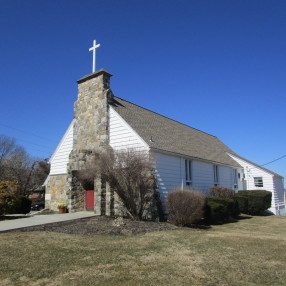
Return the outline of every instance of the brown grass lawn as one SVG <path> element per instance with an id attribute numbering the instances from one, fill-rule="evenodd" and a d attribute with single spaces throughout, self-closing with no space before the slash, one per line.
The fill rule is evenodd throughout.
<path id="1" fill-rule="evenodd" d="M 126 285 L 261 285 L 286 285 L 286 217 L 270 217 L 255 217 L 237 222 L 213 227 L 209 230 L 197 230 L 193 229 L 153 232 L 140 235 L 125 235 L 118 236 L 104 235 L 76 235 L 51 232 L 29 232 L 5 233 L 0 235 L 0 285 Z"/>

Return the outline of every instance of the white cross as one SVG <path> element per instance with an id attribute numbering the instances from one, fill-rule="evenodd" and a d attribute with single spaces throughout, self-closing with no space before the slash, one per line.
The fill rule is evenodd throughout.
<path id="1" fill-rule="evenodd" d="M 89 51 L 93 51 L 93 63 L 92 72 L 94 73 L 96 69 L 96 48 L 100 47 L 100 44 L 96 44 L 96 40 L 93 41 L 93 45 L 89 50 Z"/>

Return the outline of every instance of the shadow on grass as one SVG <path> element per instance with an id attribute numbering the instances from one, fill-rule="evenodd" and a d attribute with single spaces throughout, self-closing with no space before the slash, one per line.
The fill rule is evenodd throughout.
<path id="1" fill-rule="evenodd" d="M 192 225 L 188 227 L 195 229 L 208 230 L 212 228 L 211 225 L 205 224 L 199 224 L 195 225 Z"/>
<path id="2" fill-rule="evenodd" d="M 235 217 L 230 217 L 229 219 L 221 221 L 216 221 L 208 222 L 210 221 L 205 221 L 197 225 L 194 225 L 190 226 L 191 228 L 206 229 L 206 230 L 211 229 L 211 226 L 214 225 L 222 225 L 232 223 L 236 223 L 240 221 L 251 219 L 254 217 L 259 216 L 271 216 L 275 215 L 267 211 L 263 212 L 260 212 L 262 213 L 254 215 L 245 214 L 241 214 Z"/>
<path id="3" fill-rule="evenodd" d="M 240 215 L 239 215 L 234 219 L 238 221 L 241 220 L 251 219 L 254 217 L 250 215 L 246 215 L 242 214 Z"/>
<path id="4" fill-rule="evenodd" d="M 242 220 L 246 220 L 254 218 L 253 217 L 249 215 L 237 215 L 239 216 L 232 218 L 234 217 L 229 218 L 228 220 L 223 223 L 223 224 L 232 223 L 236 223 Z"/>
<path id="5" fill-rule="evenodd" d="M 242 214 L 235 217 L 231 217 L 227 219 L 219 221 L 205 221 L 203 224 L 203 225 L 205 228 L 206 229 L 210 229 L 212 225 L 222 225 L 232 223 L 236 223 L 242 220 L 245 220 L 253 218 L 252 216 L 248 215 L 247 215 Z"/>
<path id="6" fill-rule="evenodd" d="M 266 210 L 267 211 L 262 212 L 259 216 L 273 216 L 275 215 L 271 212 Z"/>

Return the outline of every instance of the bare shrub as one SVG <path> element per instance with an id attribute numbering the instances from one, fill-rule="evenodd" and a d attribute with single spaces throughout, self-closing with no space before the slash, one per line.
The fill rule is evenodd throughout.
<path id="1" fill-rule="evenodd" d="M 210 192 L 211 196 L 216 197 L 232 199 L 234 199 L 235 193 L 235 191 L 229 188 L 224 187 L 220 186 L 214 186 L 210 188 Z"/>
<path id="2" fill-rule="evenodd" d="M 169 220 L 174 224 L 178 226 L 188 226 L 197 222 L 203 217 L 204 211 L 205 202 L 206 200 L 204 195 L 198 192 L 193 191 L 189 190 L 180 190 L 178 189 L 168 194 L 167 199 L 167 204 L 169 215 Z"/>
<path id="3" fill-rule="evenodd" d="M 102 152 L 94 152 L 91 159 L 86 164 L 84 170 L 80 171 L 78 175 L 79 179 L 83 185 L 93 184 L 94 179 L 100 179 L 109 183 L 111 188 L 119 195 L 129 213 L 134 218 L 142 220 L 147 201 L 150 201 L 150 192 L 153 193 L 157 188 L 156 181 L 153 168 L 153 164 L 149 157 L 148 153 L 130 149 L 119 151 L 115 151 L 110 148 Z"/>

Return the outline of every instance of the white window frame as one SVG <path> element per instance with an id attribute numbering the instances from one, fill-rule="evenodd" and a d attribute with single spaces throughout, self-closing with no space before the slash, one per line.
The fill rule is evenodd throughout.
<path id="1" fill-rule="evenodd" d="M 187 159 L 185 159 L 185 181 L 187 186 L 191 186 L 192 184 L 192 161 Z"/>
<path id="2" fill-rule="evenodd" d="M 238 181 L 239 177 L 238 174 L 239 174 L 237 170 L 238 169 L 233 169 L 233 173 L 234 179 L 233 177 L 234 181 L 233 179 L 234 187 L 234 189 L 237 189 L 238 187 Z"/>
<path id="3" fill-rule="evenodd" d="M 264 186 L 263 181 L 263 177 L 261 176 L 259 177 L 253 177 L 254 179 L 254 186 L 257 187 L 263 187 Z"/>
<path id="4" fill-rule="evenodd" d="M 218 165 L 213 165 L 214 179 L 214 186 L 218 186 L 219 184 L 219 174 Z"/>

